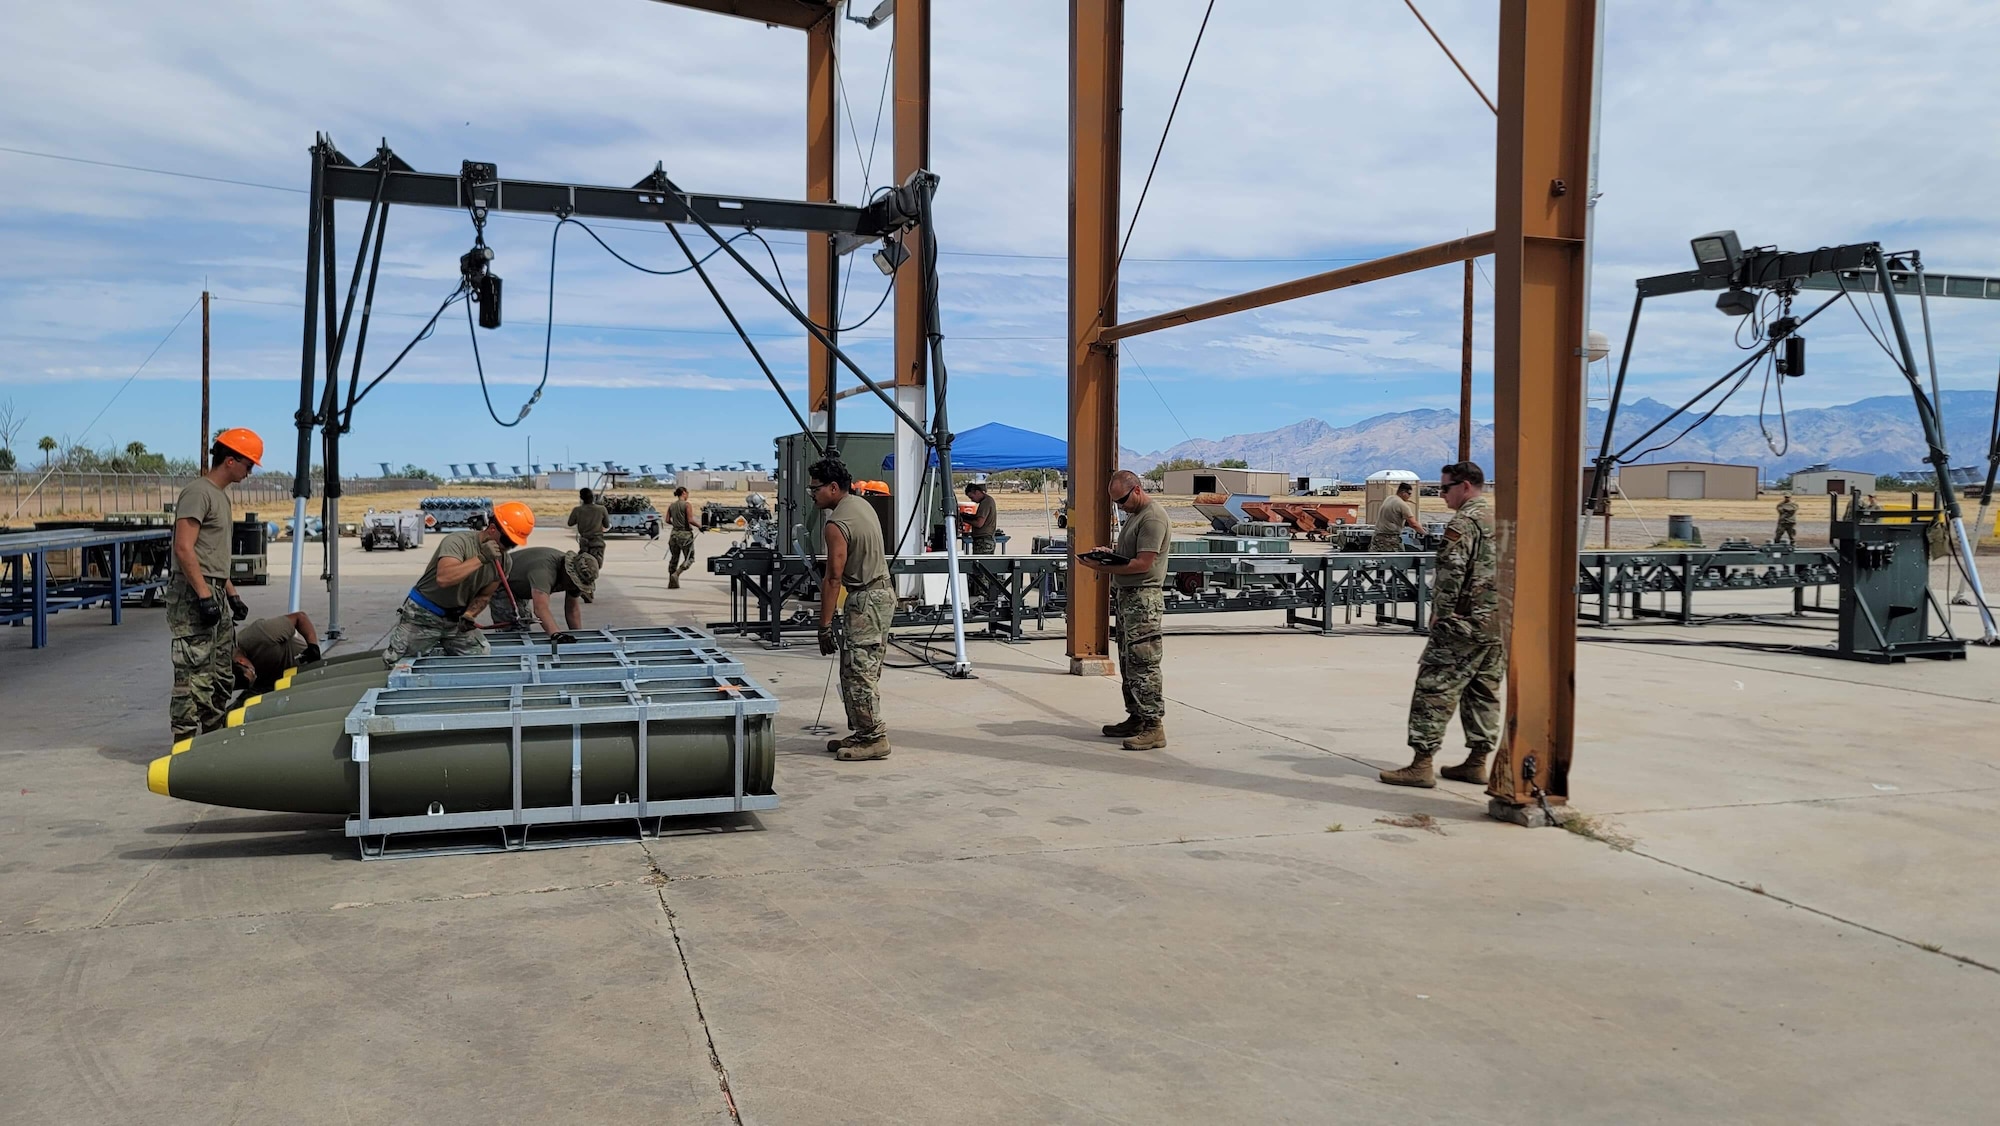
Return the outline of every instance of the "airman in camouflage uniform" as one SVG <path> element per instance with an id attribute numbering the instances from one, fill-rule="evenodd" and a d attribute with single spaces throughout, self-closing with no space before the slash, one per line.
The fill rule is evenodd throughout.
<path id="1" fill-rule="evenodd" d="M 669 570 L 670 574 L 669 589 L 680 587 L 679 576 L 693 564 L 695 555 L 695 520 L 686 487 L 677 487 L 674 492 L 675 500 L 668 506 L 667 517 L 669 528 Z"/>
<path id="2" fill-rule="evenodd" d="M 1790 494 L 1785 494 L 1776 509 L 1777 523 L 1772 543 L 1782 542 L 1796 546 L 1798 506 Z"/>
<path id="3" fill-rule="evenodd" d="M 1501 706 L 1499 691 L 1507 664 L 1498 611 L 1497 556 L 1492 506 L 1483 494 L 1484 473 L 1475 463 L 1461 462 L 1442 467 L 1443 498 L 1455 512 L 1438 553 L 1429 638 L 1420 660 L 1409 713 L 1408 742 L 1415 755 L 1409 767 L 1380 772 L 1381 781 L 1393 785 L 1435 787 L 1432 764 L 1453 711 L 1459 711 L 1469 750 L 1465 762 L 1440 771 L 1446 779 L 1484 785 L 1487 759 L 1500 736 Z"/>
<path id="4" fill-rule="evenodd" d="M 262 442 L 253 432 L 240 428 L 223 431 L 209 450 L 211 467 L 182 490 L 175 504 L 172 549 L 174 575 L 165 595 L 173 678 L 169 711 L 172 739 L 177 743 L 223 726 L 235 682 L 236 622 L 246 618 L 249 610 L 230 582 L 233 509 L 224 489 L 250 476 L 262 454 Z"/>
<path id="5" fill-rule="evenodd" d="M 1077 563 L 1109 575 L 1118 628 L 1118 659 L 1127 719 L 1101 727 L 1103 736 L 1122 739 L 1126 750 L 1155 750 L 1167 745 L 1164 732 L 1163 637 L 1164 591 L 1172 528 L 1164 505 L 1150 498 L 1136 475 L 1123 469 L 1111 475 L 1106 495 L 1126 517 L 1115 545 L 1108 554 L 1078 554 Z"/>
<path id="6" fill-rule="evenodd" d="M 840 688 L 850 734 L 842 739 L 829 741 L 827 749 L 844 762 L 886 758 L 892 753 L 881 713 L 878 684 L 897 599 L 890 580 L 880 521 L 870 503 L 852 492 L 852 475 L 841 461 L 829 457 L 809 467 L 810 497 L 826 515 L 823 532 L 828 557 L 821 589 L 819 644 L 822 655 L 839 654 Z M 844 590 L 844 631 L 836 631 L 832 622 Z"/>

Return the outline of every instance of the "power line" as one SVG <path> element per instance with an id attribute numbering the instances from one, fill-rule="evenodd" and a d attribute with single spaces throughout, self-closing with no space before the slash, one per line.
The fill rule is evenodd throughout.
<path id="1" fill-rule="evenodd" d="M 0 151 L 21 155 L 94 166 L 195 180 L 299 194 L 308 194 L 305 189 L 125 164 L 4 146 L 0 146 Z"/>
<path id="2" fill-rule="evenodd" d="M 1137 226 L 1148 193 L 1177 113 L 1189 76 L 1214 8 L 1214 0 L 1209 0 L 1169 111 L 1146 178 L 1112 270 L 1112 285 L 1116 284 L 1118 272 Z"/>
<path id="3" fill-rule="evenodd" d="M 1413 0 L 1404 0 L 1406 5 L 1480 98 L 1496 116 L 1497 107 L 1466 69 L 1419 10 Z"/>

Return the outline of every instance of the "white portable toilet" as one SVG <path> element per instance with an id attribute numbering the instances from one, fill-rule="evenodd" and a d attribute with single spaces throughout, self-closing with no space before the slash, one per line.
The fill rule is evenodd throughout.
<path id="1" fill-rule="evenodd" d="M 1416 473 L 1407 470 L 1389 469 L 1371 473 L 1365 480 L 1363 522 L 1373 525 L 1381 501 L 1394 494 L 1401 483 L 1410 483 L 1414 490 L 1412 506 L 1421 509 L 1421 496 L 1420 479 Z"/>

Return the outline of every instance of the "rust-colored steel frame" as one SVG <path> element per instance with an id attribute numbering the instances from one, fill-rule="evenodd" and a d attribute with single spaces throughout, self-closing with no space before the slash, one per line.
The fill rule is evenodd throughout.
<path id="1" fill-rule="evenodd" d="M 1069 537 L 1076 552 L 1107 545 L 1113 516 L 1105 487 L 1117 464 L 1118 363 L 1114 340 L 1100 340 L 1100 333 L 1117 327 L 1116 274 L 1118 248 L 1124 0 L 1071 0 L 1069 267 L 1068 354 Z M 1094 569 L 1070 567 L 1066 643 L 1072 674 L 1110 673 L 1108 579 Z"/>
<path id="2" fill-rule="evenodd" d="M 1495 230 L 1123 324 L 1116 319 L 1116 267 L 1123 0 L 1071 0 L 1070 404 L 1072 536 L 1079 549 L 1102 545 L 1110 527 L 1103 482 L 1116 467 L 1117 340 L 1485 255 L 1495 255 L 1495 383 L 1498 537 L 1510 659 L 1506 735 L 1488 788 L 1498 807 L 1565 801 L 1574 725 L 1576 502 L 1579 488 L 1592 80 L 1598 0 L 1501 0 Z M 1068 606 L 1072 671 L 1096 671 L 1109 642 L 1105 594 L 1093 571 L 1080 574 Z"/>
<path id="3" fill-rule="evenodd" d="M 831 202 L 836 198 L 838 153 L 837 80 L 839 12 L 832 0 L 659 0 L 664 3 L 805 31 L 807 40 L 806 106 L 807 144 L 806 200 Z M 894 20 L 894 98 L 893 163 L 898 183 L 928 164 L 930 123 L 930 0 L 900 0 Z M 897 386 L 922 387 L 927 384 L 921 281 L 913 253 L 895 280 L 894 381 Z M 837 330 L 839 261 L 833 234 L 810 233 L 807 237 L 807 313 L 814 322 Z M 837 408 L 836 361 L 828 345 L 808 339 L 808 410 L 825 415 L 830 431 Z M 921 233 L 913 229 L 904 236 L 907 246 L 920 246 Z"/>

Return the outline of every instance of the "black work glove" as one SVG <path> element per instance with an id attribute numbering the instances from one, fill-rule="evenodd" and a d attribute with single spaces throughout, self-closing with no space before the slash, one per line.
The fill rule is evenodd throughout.
<path id="1" fill-rule="evenodd" d="M 828 625 L 819 628 L 817 635 L 820 655 L 832 655 L 836 653 L 839 647 L 834 626 Z"/>
<path id="2" fill-rule="evenodd" d="M 212 595 L 210 598 L 201 600 L 196 603 L 196 611 L 199 624 L 205 629 L 212 629 L 221 623 L 223 616 L 220 600 Z"/>
<path id="3" fill-rule="evenodd" d="M 316 663 L 322 660 L 323 656 L 320 646 L 316 643 L 308 643 L 305 647 L 302 654 L 302 661 L 307 664 Z"/>
<path id="4" fill-rule="evenodd" d="M 460 632 L 469 632 L 478 630 L 480 627 L 477 621 L 470 616 L 465 616 L 460 618 L 459 623 Z"/>
<path id="5" fill-rule="evenodd" d="M 576 638 L 573 634 L 566 632 L 561 632 L 551 636 L 551 642 L 552 646 L 570 645 L 576 643 Z"/>
<path id="6" fill-rule="evenodd" d="M 249 609 L 246 602 L 238 594 L 229 594 L 226 598 L 231 609 L 232 619 L 236 622 L 243 622 L 249 615 Z"/>

